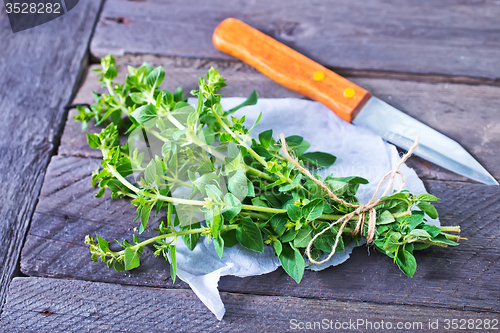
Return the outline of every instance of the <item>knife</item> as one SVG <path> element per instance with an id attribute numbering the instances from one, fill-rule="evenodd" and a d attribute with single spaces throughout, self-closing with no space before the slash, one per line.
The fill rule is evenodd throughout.
<path id="1" fill-rule="evenodd" d="M 498 185 L 497 181 L 458 143 L 370 94 L 369 92 L 312 60 L 241 21 L 234 18 L 227 18 L 215 28 L 212 39 L 214 46 L 219 50 L 229 54 L 247 63 L 278 83 L 288 88 L 323 104 L 332 110 L 341 118 L 356 125 L 368 128 L 388 141 L 406 150 L 412 146 L 416 136 L 420 135 L 420 143 L 414 153 L 419 156 L 433 163 L 450 170 L 458 174 L 488 185 Z"/>

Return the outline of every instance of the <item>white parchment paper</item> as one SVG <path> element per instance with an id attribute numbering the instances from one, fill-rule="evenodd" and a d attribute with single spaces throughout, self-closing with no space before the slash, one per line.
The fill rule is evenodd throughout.
<path id="1" fill-rule="evenodd" d="M 273 129 L 277 142 L 279 134 L 303 136 L 311 145 L 309 151 L 321 151 L 331 153 L 337 157 L 335 164 L 322 172 L 323 177 L 333 172 L 337 177 L 352 176 L 361 176 L 369 180 L 369 184 L 360 186 L 357 196 L 361 204 L 368 202 L 382 177 L 396 165 L 400 159 L 396 148 L 368 130 L 350 124 L 340 119 L 330 110 L 318 102 L 288 98 L 284 99 L 259 99 L 258 104 L 238 110 L 235 115 L 240 117 L 244 114 L 246 118 L 245 125 L 250 128 L 261 112 L 263 113 L 261 121 L 252 132 L 254 137 L 264 130 Z M 266 246 L 262 254 L 247 249 L 238 244 L 231 248 L 225 248 L 223 258 L 219 259 L 213 245 L 201 240 L 192 252 L 180 241 L 177 246 L 177 273 L 179 278 L 188 283 L 203 303 L 221 320 L 226 310 L 217 289 L 220 276 L 231 275 L 242 277 L 264 274 L 274 271 L 280 266 L 279 258 L 275 257 L 270 246 Z M 414 171 L 403 164 L 399 170 L 404 174 L 406 182 L 405 188 L 415 194 L 426 193 L 425 187 Z M 347 260 L 356 243 L 352 242 L 345 247 L 345 252 L 335 254 L 329 262 L 311 267 L 312 270 L 320 270 L 330 266 L 338 265 Z M 243 102 L 245 98 L 223 98 L 222 103 L 225 111 Z M 394 184 L 394 189 L 398 189 L 401 183 L 398 178 Z M 196 99 L 189 99 L 190 104 L 196 105 Z M 439 220 L 430 222 L 439 226 Z"/>

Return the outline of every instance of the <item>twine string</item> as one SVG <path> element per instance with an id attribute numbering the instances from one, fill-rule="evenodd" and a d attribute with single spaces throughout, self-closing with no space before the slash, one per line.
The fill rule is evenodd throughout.
<path id="1" fill-rule="evenodd" d="M 401 178 L 401 185 L 399 189 L 392 194 L 400 193 L 403 189 L 405 185 L 405 179 L 402 173 L 398 170 L 403 163 L 413 154 L 419 143 L 419 136 L 417 136 L 413 144 L 406 154 L 401 159 L 394 169 L 388 172 L 383 176 L 369 202 L 365 204 L 352 204 L 344 200 L 331 191 L 329 187 L 312 175 L 309 170 L 300 165 L 297 159 L 291 156 L 288 149 L 284 134 L 280 134 L 281 144 L 284 155 L 300 172 L 313 181 L 324 190 L 332 200 L 349 207 L 354 208 L 352 212 L 346 214 L 315 235 L 308 244 L 305 252 L 310 262 L 316 264 L 322 264 L 329 260 L 334 255 L 344 228 L 349 221 L 356 215 L 358 215 L 358 221 L 352 235 L 363 233 L 366 217 L 366 213 L 369 212 L 368 221 L 368 228 L 366 238 L 368 243 L 372 242 L 375 234 L 376 224 L 376 217 L 377 213 L 375 207 L 377 205 L 385 199 L 376 199 L 376 198 L 386 179 L 390 177 L 386 187 L 380 198 L 386 197 L 393 185 L 397 173 Z M 341 224 L 336 236 L 332 250 L 325 260 L 318 261 L 313 259 L 310 252 L 314 241 L 324 233 L 337 224 Z"/>

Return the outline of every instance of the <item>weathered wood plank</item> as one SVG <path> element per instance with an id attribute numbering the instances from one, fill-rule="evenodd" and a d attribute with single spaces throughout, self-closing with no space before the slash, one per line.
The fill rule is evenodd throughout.
<path id="1" fill-rule="evenodd" d="M 23 249 L 21 269 L 26 275 L 39 275 L 37 271 L 43 271 L 43 276 L 56 277 L 64 276 L 94 281 L 94 277 L 106 276 L 103 280 L 118 283 L 128 283 L 137 285 L 172 286 L 168 264 L 163 257 L 153 257 L 154 247 L 145 247 L 144 264 L 137 269 L 129 272 L 117 272 L 109 269 L 104 265 L 93 265 L 89 262 L 88 249 L 83 242 L 85 235 L 97 233 L 103 237 L 110 239 L 131 239 L 132 234 L 138 234 L 135 223 L 131 223 L 134 219 L 134 208 L 127 199 L 113 200 L 107 195 L 101 200 L 94 198 L 95 189 L 91 188 L 89 181 L 91 172 L 99 167 L 98 159 L 54 156 L 49 166 L 35 214 L 30 229 L 28 238 Z M 156 232 L 149 228 L 140 238 L 153 237 Z M 176 283 L 175 287 L 188 287 L 182 283 Z M 157 226 L 158 217 L 152 224 Z"/>
<path id="2" fill-rule="evenodd" d="M 474 323 L 481 321 L 499 319 L 499 315 L 495 313 L 462 311 L 425 307 L 385 305 L 361 302 L 351 302 L 303 299 L 294 297 L 275 297 L 226 293 L 222 293 L 222 298 L 226 305 L 226 315 L 220 322 L 211 314 L 190 290 L 172 290 L 136 287 L 81 281 L 62 280 L 30 277 L 31 278 L 15 278 L 12 282 L 4 311 L 0 320 L 4 332 L 88 332 L 92 331 L 121 332 L 144 332 L 148 331 L 163 332 L 285 332 L 303 330 L 318 332 L 328 330 L 335 331 L 335 324 L 344 326 L 344 332 L 365 332 L 380 331 L 381 324 L 384 332 L 399 332 L 398 325 L 406 325 L 407 331 L 429 330 L 447 332 L 445 319 L 472 319 Z M 429 329 L 429 322 L 435 325 Z M 467 332 L 474 331 L 468 327 Z"/>
<path id="3" fill-rule="evenodd" d="M 5 11 L 0 11 L 0 38 L 2 46 L 0 60 L 0 155 L 0 245 L 0 308 L 2 305 L 7 287 L 17 266 L 23 241 L 41 188 L 46 167 L 61 133 L 65 114 L 62 108 L 71 99 L 77 82 L 87 62 L 87 48 L 102 1 L 82 1 L 78 7 L 63 16 L 41 26 L 14 34 L 12 33 Z"/>
<path id="4" fill-rule="evenodd" d="M 106 2 L 100 22 L 91 45 L 91 51 L 97 58 L 110 52 L 117 55 L 130 54 L 152 54 L 198 58 L 231 59 L 218 51 L 211 45 L 211 35 L 217 24 L 227 17 L 239 18 L 326 66 L 342 68 L 429 74 L 457 75 L 497 80 L 500 76 L 500 46 L 498 18 L 500 14 L 500 7 L 497 2 L 429 1 L 406 0 L 402 1 L 359 1 L 346 0 L 331 2 L 325 0 L 312 3 L 298 0 L 284 2 L 279 0 L 261 1 L 185 1 L 181 3 L 156 0 L 140 1 L 111 0 Z"/>
<path id="5" fill-rule="evenodd" d="M 416 256 L 418 267 L 415 277 L 411 279 L 404 276 L 390 259 L 372 250 L 369 256 L 365 247 L 356 248 L 350 260 L 339 266 L 319 272 L 306 272 L 299 286 L 280 269 L 270 274 L 242 279 L 233 277 L 223 277 L 219 285 L 220 290 L 253 294 L 364 301 L 418 305 L 500 312 L 500 282 L 497 277 L 500 273 L 500 230 L 497 226 L 500 220 L 497 210 L 500 191 L 498 187 L 455 182 L 427 181 L 431 193 L 443 199 L 437 206 L 444 225 L 462 225 L 463 236 L 470 239 L 454 248 L 434 248 L 419 252 Z M 97 191 L 90 188 L 90 172 L 99 165 L 97 159 L 55 156 L 49 166 L 35 215 L 22 254 L 21 269 L 26 275 L 69 278 L 137 285 L 173 288 L 187 288 L 184 283 L 171 284 L 168 266 L 164 259 L 151 257 L 152 247 L 145 248 L 145 259 L 140 268 L 129 272 L 116 272 L 103 264 L 91 262 L 89 252 L 83 241 L 85 235 L 97 233 L 106 238 L 121 240 L 125 238 L 130 239 L 139 223 L 133 221 L 134 207 L 126 200 L 96 199 L 91 196 Z"/>
<path id="6" fill-rule="evenodd" d="M 497 152 L 500 141 L 500 87 L 480 85 L 474 86 L 462 84 L 414 82 L 406 81 L 355 77 L 350 79 L 361 86 L 372 91 L 378 97 L 462 144 L 495 178 L 500 179 L 500 162 Z M 225 89 L 225 96 L 248 96 L 255 88 L 261 97 L 302 97 L 297 94 L 280 86 L 256 71 L 239 62 L 216 61 L 146 56 L 128 56 L 117 60 L 122 66 L 118 80 L 124 80 L 127 65 L 139 66 L 144 60 L 156 66 L 161 65 L 166 67 L 167 75 L 164 85 L 165 89 L 174 89 L 180 85 L 188 92 L 196 88 L 197 80 L 211 66 L 218 68 L 227 79 L 228 85 Z M 78 123 L 69 117 L 61 142 L 59 154 L 63 155 L 100 157 L 100 152 L 89 148 Z M 467 179 L 418 158 L 412 158 L 408 164 L 415 168 L 420 177 L 428 179 L 468 181 Z M 75 102 L 86 103 L 93 103 L 92 90 L 101 91 L 95 72 L 89 71 L 86 79 L 76 97 Z M 77 114 L 74 109 L 69 116 Z M 89 130 L 98 131 L 90 125 Z"/>

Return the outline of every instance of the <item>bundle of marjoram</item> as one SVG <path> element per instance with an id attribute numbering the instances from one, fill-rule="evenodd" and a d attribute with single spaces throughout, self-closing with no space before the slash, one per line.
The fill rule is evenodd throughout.
<path id="1" fill-rule="evenodd" d="M 205 78 L 199 78 L 199 89 L 190 93 L 199 99 L 196 108 L 189 105 L 181 89 L 171 92 L 158 89 L 165 76 L 163 67 L 153 68 L 146 63 L 138 68 L 128 67 L 129 74 L 123 84 L 113 83 L 118 69 L 111 55 L 101 60 L 100 78 L 109 94 L 95 94 L 97 102 L 91 109 L 80 108 L 76 119 L 83 122 L 83 129 L 93 117 L 98 124 L 109 123 L 99 134 L 86 133 L 90 147 L 101 150 L 103 158 L 100 170 L 94 171 L 91 184 L 101 187 L 95 197 L 101 197 L 107 187 L 114 198 L 130 197 L 136 209 L 140 235 L 146 228 L 151 214 L 166 214 L 155 228 L 159 235 L 143 240 L 133 234 L 133 243 L 126 240 L 118 242 L 123 249 L 117 252 L 110 249 L 110 243 L 98 235 L 85 237 L 94 261 L 101 260 L 117 270 L 130 270 L 139 266 L 144 246 L 154 243 L 155 255 L 170 256 L 172 279 L 176 276 L 176 245 L 182 240 L 191 251 L 202 238 L 212 242 L 219 256 L 223 256 L 224 248 L 239 244 L 254 251 L 262 252 L 265 246 L 271 246 L 286 272 L 299 283 L 302 278 L 307 258 L 310 265 L 325 262 L 336 252 L 341 252 L 349 241 L 366 239 L 368 245 L 392 258 L 404 274 L 412 277 L 417 269 L 413 251 L 432 246 L 454 246 L 462 238 L 447 232 L 459 233 L 460 227 L 438 227 L 426 223 L 426 216 L 435 219 L 438 214 L 432 203 L 440 199 L 428 194 L 414 195 L 401 188 L 393 193 L 387 193 L 399 171 L 393 170 L 385 176 L 371 201 L 361 206 L 355 196 L 359 186 L 368 181 L 356 176 L 339 178 L 332 174 L 322 178 L 316 172 L 335 163 L 335 156 L 320 152 L 306 152 L 310 144 L 299 136 L 281 137 L 277 143 L 271 130 L 260 133 L 257 140 L 250 137 L 251 128 L 244 127 L 245 117 L 237 118 L 231 115 L 239 108 L 257 103 L 255 91 L 244 103 L 230 110 L 223 110 L 218 90 L 225 86 L 225 80 L 212 67 Z M 119 133 L 129 134 L 129 141 L 120 145 Z M 400 165 L 410 156 L 411 151 L 401 160 Z"/>

